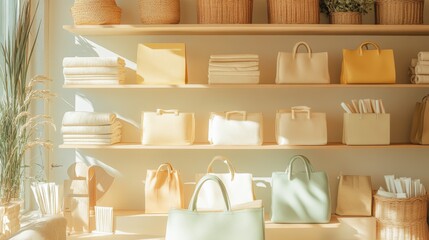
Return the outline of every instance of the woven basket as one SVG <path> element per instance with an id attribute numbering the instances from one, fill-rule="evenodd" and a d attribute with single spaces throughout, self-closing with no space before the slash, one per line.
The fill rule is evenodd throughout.
<path id="1" fill-rule="evenodd" d="M 142 23 L 147 24 L 176 24 L 180 22 L 180 0 L 140 0 L 140 18 Z"/>
<path id="2" fill-rule="evenodd" d="M 276 24 L 317 24 L 320 22 L 319 5 L 319 0 L 268 0 L 268 19 L 269 23 Z"/>
<path id="3" fill-rule="evenodd" d="M 331 12 L 330 15 L 329 19 L 331 24 L 362 24 L 362 14 L 358 12 Z"/>
<path id="4" fill-rule="evenodd" d="M 120 24 L 121 20 L 121 9 L 116 5 L 115 1 L 107 0 L 108 1 L 100 0 L 77 0 L 71 9 L 72 14 L 74 21 L 75 25 L 91 25 L 116 24 Z"/>
<path id="5" fill-rule="evenodd" d="M 424 0 L 376 0 L 375 4 L 376 24 L 423 24 Z"/>
<path id="6" fill-rule="evenodd" d="M 198 0 L 197 9 L 198 9 L 197 14 L 198 23 L 203 24 L 248 24 L 252 23 L 253 0 Z"/>
<path id="7" fill-rule="evenodd" d="M 377 220 L 377 239 L 390 240 L 398 239 L 423 240 L 428 240 L 427 207 L 427 196 L 404 199 L 397 199 L 385 198 L 374 195 L 374 215 Z"/>

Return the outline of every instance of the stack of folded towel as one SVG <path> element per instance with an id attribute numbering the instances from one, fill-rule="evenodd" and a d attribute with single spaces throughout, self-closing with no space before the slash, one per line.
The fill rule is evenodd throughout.
<path id="1" fill-rule="evenodd" d="M 259 56 L 255 54 L 236 54 L 232 55 L 211 55 L 209 62 L 208 74 L 209 84 L 254 84 L 259 83 L 260 72 L 259 69 Z"/>
<path id="2" fill-rule="evenodd" d="M 83 84 L 86 85 L 119 84 L 123 83 L 125 80 L 125 63 L 124 59 L 117 57 L 67 57 L 63 59 L 63 72 L 65 80 L 65 85 L 79 85 Z"/>
<path id="3" fill-rule="evenodd" d="M 117 143 L 121 141 L 121 124 L 114 113 L 79 112 L 66 112 L 64 115 L 61 128 L 63 136 L 64 144 L 95 144 L 100 145 L 104 144 L 108 145 Z"/>
<path id="4" fill-rule="evenodd" d="M 415 58 L 411 60 L 410 72 L 411 78 L 411 82 L 417 84 L 428 84 L 429 82 L 429 52 L 419 52 L 418 54 L 418 58 Z"/>

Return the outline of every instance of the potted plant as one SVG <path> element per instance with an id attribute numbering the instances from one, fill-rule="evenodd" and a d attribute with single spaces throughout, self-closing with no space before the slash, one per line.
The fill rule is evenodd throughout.
<path id="1" fill-rule="evenodd" d="M 367 13 L 373 8 L 374 4 L 374 0 L 321 0 L 321 11 L 329 15 L 330 23 L 335 24 L 362 24 L 362 15 Z"/>
<path id="2" fill-rule="evenodd" d="M 28 71 L 37 38 L 37 31 L 33 41 L 30 40 L 35 20 L 35 16 L 31 13 L 31 0 L 18 1 L 9 1 L 16 4 L 17 10 L 12 22 L 9 26 L 7 35 L 0 43 L 0 227 L 0 238 L 10 235 L 19 230 L 19 217 L 20 201 L 16 201 L 20 196 L 24 170 L 27 165 L 26 158 L 29 149 L 36 146 L 50 147 L 51 143 L 44 139 L 43 128 L 48 124 L 52 125 L 50 117 L 42 114 L 36 115 L 32 113 L 31 108 L 37 99 L 47 100 L 52 94 L 42 86 L 48 80 L 44 77 L 28 78 Z"/>

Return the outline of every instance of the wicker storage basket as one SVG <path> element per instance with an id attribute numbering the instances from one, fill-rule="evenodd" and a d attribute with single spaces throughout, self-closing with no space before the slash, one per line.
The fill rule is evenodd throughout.
<path id="1" fill-rule="evenodd" d="M 320 20 L 319 0 L 268 0 L 268 19 L 269 23 L 276 24 L 319 24 Z"/>
<path id="2" fill-rule="evenodd" d="M 377 220 L 377 239 L 390 240 L 404 239 L 411 240 L 428 240 L 427 207 L 427 196 L 404 199 L 394 199 L 381 197 L 374 195 L 374 215 Z"/>
<path id="3" fill-rule="evenodd" d="M 331 24 L 362 24 L 362 14 L 358 12 L 332 12 L 331 14 L 330 12 L 330 17 L 329 19 Z"/>
<path id="4" fill-rule="evenodd" d="M 121 9 L 116 5 L 115 0 L 76 0 L 71 10 L 75 25 L 89 25 L 116 24 L 120 24 L 121 20 Z"/>
<path id="5" fill-rule="evenodd" d="M 197 13 L 198 23 L 203 24 L 248 24 L 252 23 L 253 0 L 198 0 L 198 9 Z"/>
<path id="6" fill-rule="evenodd" d="M 180 0 L 140 0 L 140 18 L 142 23 L 147 24 L 176 24 L 180 22 Z"/>
<path id="7" fill-rule="evenodd" d="M 376 0 L 375 4 L 376 24 L 423 24 L 424 0 Z"/>

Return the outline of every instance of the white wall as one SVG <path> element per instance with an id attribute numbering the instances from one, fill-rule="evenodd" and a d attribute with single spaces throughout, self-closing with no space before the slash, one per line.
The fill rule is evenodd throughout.
<path id="1" fill-rule="evenodd" d="M 339 83 L 341 48 L 356 48 L 362 41 L 369 40 L 378 42 L 382 48 L 394 48 L 398 83 L 408 83 L 407 67 L 411 58 L 416 56 L 417 52 L 429 49 L 428 36 L 222 36 L 126 36 L 84 37 L 76 36 L 63 30 L 61 26 L 73 24 L 70 12 L 74 0 L 50 1 L 50 76 L 54 79 L 53 90 L 59 95 L 52 105 L 52 113 L 59 128 L 64 112 L 92 108 L 96 111 L 102 112 L 113 111 L 127 122 L 123 132 L 123 142 L 138 142 L 141 112 L 164 108 L 196 112 L 197 142 L 206 141 L 208 116 L 210 111 L 242 110 L 263 112 L 265 118 L 264 137 L 267 142 L 274 142 L 274 116 L 277 109 L 306 104 L 316 111 L 328 113 L 329 142 L 340 142 L 342 131 L 342 111 L 338 103 L 355 98 L 382 98 L 391 116 L 392 142 L 408 142 L 411 117 L 415 102 L 428 93 L 428 89 L 394 88 L 303 88 L 279 89 L 103 89 L 63 89 L 62 58 L 70 56 L 103 56 L 120 55 L 128 60 L 128 67 L 135 68 L 137 44 L 145 42 L 186 42 L 187 50 L 189 79 L 190 83 L 205 83 L 207 78 L 207 62 L 210 54 L 221 53 L 255 53 L 260 55 L 262 72 L 260 80 L 264 83 L 274 83 L 277 51 L 290 51 L 297 41 L 307 41 L 315 51 L 328 51 L 332 82 Z M 144 209 L 144 181 L 146 170 L 155 168 L 162 162 L 169 161 L 181 172 L 185 182 L 193 181 L 195 174 L 204 171 L 213 156 L 221 154 L 229 157 L 239 172 L 251 172 L 257 177 L 269 177 L 273 171 L 284 171 L 290 157 L 296 154 L 304 154 L 311 160 L 316 169 L 327 171 L 330 177 L 333 202 L 336 195 L 336 177 L 338 173 L 372 175 L 374 189 L 383 184 L 383 174 L 393 174 L 422 179 L 429 190 L 428 159 L 429 149 L 384 148 L 378 149 L 286 150 L 83 150 L 57 149 L 62 142 L 61 134 L 58 130 L 54 136 L 55 147 L 51 161 L 63 163 L 65 168 L 55 170 L 55 179 L 58 183 L 67 178 L 66 167 L 76 160 L 104 166 L 116 179 L 108 194 L 98 203 L 118 209 Z M 118 5 L 123 8 L 123 23 L 139 23 L 138 0 L 117 0 Z M 182 23 L 196 23 L 196 0 L 182 0 Z M 266 22 L 266 4 L 264 0 L 255 0 L 255 22 Z M 263 198 L 268 210 L 270 205 L 269 188 L 258 188 L 256 197 Z M 130 70 L 128 74 L 130 82 L 134 80 L 134 73 Z M 364 21 L 369 22 L 374 18 L 369 14 Z"/>

